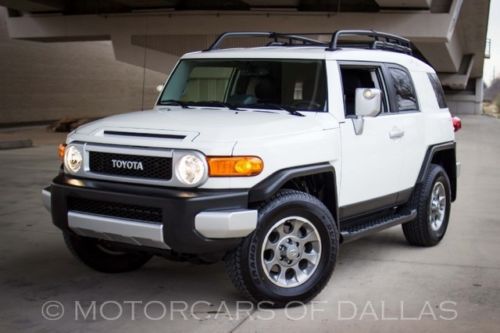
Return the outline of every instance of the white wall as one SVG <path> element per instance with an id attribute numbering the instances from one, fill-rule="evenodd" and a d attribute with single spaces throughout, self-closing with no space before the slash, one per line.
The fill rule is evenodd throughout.
<path id="1" fill-rule="evenodd" d="M 8 37 L 4 17 L 0 14 L 0 126 L 15 123 L 47 121 L 68 117 L 96 117 L 141 109 L 143 101 L 143 79 L 145 74 L 145 85 L 144 106 L 149 107 L 153 104 L 157 94 L 155 87 L 165 79 L 165 74 L 155 72 L 132 65 L 116 61 L 111 42 L 81 42 L 47 43 L 13 40 Z"/>

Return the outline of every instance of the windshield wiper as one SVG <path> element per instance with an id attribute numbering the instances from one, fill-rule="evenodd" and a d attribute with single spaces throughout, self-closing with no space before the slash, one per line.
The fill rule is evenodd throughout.
<path id="1" fill-rule="evenodd" d="M 286 111 L 290 114 L 296 116 L 304 117 L 304 115 L 299 112 L 294 108 L 290 106 L 286 106 L 274 103 L 255 103 L 251 104 L 244 105 L 244 107 L 255 108 L 273 109 L 278 110 L 282 110 Z"/>
<path id="2" fill-rule="evenodd" d="M 178 100 L 169 99 L 169 100 L 160 101 L 159 104 L 160 105 L 168 106 L 169 105 L 175 105 L 180 106 L 185 109 L 189 108 L 189 107 L 186 102 L 185 102 Z"/>
<path id="3" fill-rule="evenodd" d="M 200 101 L 196 102 L 191 102 L 190 104 L 195 106 L 199 106 L 218 107 L 224 107 L 233 110 L 239 110 L 236 106 L 230 103 L 219 101 Z"/>

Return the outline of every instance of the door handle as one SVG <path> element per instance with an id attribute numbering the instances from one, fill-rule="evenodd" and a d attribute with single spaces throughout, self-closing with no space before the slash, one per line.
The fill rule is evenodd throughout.
<path id="1" fill-rule="evenodd" d="M 390 139 L 397 139 L 403 137 L 405 133 L 404 131 L 396 127 L 389 132 L 389 135 Z"/>

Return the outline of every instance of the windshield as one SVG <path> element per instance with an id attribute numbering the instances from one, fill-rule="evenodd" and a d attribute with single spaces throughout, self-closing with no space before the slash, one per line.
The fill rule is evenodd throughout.
<path id="1" fill-rule="evenodd" d="M 306 60 L 282 59 L 276 60 L 244 59 L 188 59 L 180 61 L 170 78 L 159 100 L 160 105 L 172 104 L 198 106 L 224 106 L 232 108 L 281 109 L 308 111 L 326 111 L 326 78 L 324 60 Z"/>

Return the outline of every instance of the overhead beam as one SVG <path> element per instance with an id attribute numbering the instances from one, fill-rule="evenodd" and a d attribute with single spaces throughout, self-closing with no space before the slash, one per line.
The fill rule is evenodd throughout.
<path id="1" fill-rule="evenodd" d="M 64 4 L 62 0 L 6 0 L 2 0 L 1 5 L 9 8 L 13 8 L 16 10 L 26 12 L 36 12 L 57 11 L 64 9 Z"/>
<path id="2" fill-rule="evenodd" d="M 455 31 L 463 0 L 454 0 L 449 13 L 438 13 L 411 11 L 371 13 L 355 13 L 351 12 L 329 13 L 261 12 L 244 12 L 240 11 L 218 12 L 209 11 L 161 12 L 103 15 L 28 15 L 8 18 L 7 24 L 11 38 L 50 42 L 56 41 L 99 40 L 112 40 L 116 59 L 161 72 L 169 71 L 165 63 L 173 63 L 178 55 L 187 51 L 205 48 L 208 42 L 220 33 L 233 30 L 248 31 L 256 30 L 286 32 L 332 32 L 338 29 L 374 29 L 402 35 L 412 40 L 427 59 L 440 73 L 458 73 L 465 53 L 459 33 Z M 189 40 L 189 50 L 185 47 L 183 40 Z M 145 65 L 144 54 L 147 55 L 148 60 Z"/>
<path id="3" fill-rule="evenodd" d="M 131 43 L 131 36 L 123 33 L 115 33 L 112 37 L 112 42 L 114 53 L 116 60 L 142 67 L 148 68 L 148 69 L 162 73 L 168 73 L 178 60 L 178 56 L 157 51 L 151 48 L 138 46 Z"/>
<path id="4" fill-rule="evenodd" d="M 149 25 L 148 34 L 179 35 L 217 34 L 227 31 L 252 31 L 257 27 L 264 31 L 305 32 L 327 32 L 339 29 L 373 29 L 400 34 L 415 41 L 424 42 L 446 42 L 450 39 L 454 26 L 454 16 L 449 14 L 411 13 L 379 13 L 375 15 L 368 13 L 341 13 L 337 14 L 311 13 L 275 13 L 245 12 L 174 12 L 170 13 L 109 15 L 105 16 L 89 15 L 59 16 L 26 16 L 9 18 L 8 23 L 10 38 L 50 41 L 56 38 L 76 38 L 111 35 L 113 30 L 122 29 L 132 32 L 136 30 L 137 26 L 145 24 Z"/>
<path id="5" fill-rule="evenodd" d="M 475 55 L 471 54 L 464 56 L 459 70 L 457 73 L 440 73 L 439 77 L 443 86 L 446 86 L 452 89 L 461 90 L 465 89 L 469 80 L 472 69 L 475 62 Z"/>
<path id="6" fill-rule="evenodd" d="M 268 0 L 242 0 L 246 3 L 252 7 L 276 7 L 274 8 L 284 7 L 295 8 L 300 6 L 300 0 L 274 0 L 270 1 Z"/>
<path id="7" fill-rule="evenodd" d="M 460 68 L 464 52 L 462 46 L 459 36 L 459 34 L 454 34 L 449 42 L 441 43 L 437 43 L 415 42 L 415 44 L 421 53 L 425 55 L 426 59 L 442 72 L 457 72 Z"/>
<path id="8" fill-rule="evenodd" d="M 376 0 L 377 3 L 380 7 L 385 8 L 420 8 L 427 9 L 431 8 L 432 0 Z"/>

